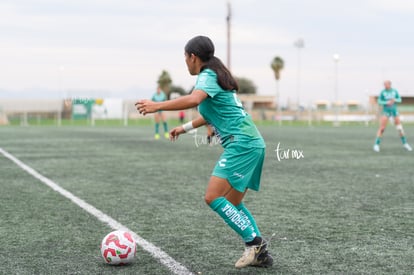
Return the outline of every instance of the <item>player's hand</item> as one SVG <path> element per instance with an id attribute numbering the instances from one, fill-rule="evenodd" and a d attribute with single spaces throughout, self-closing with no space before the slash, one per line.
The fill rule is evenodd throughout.
<path id="1" fill-rule="evenodd" d="M 390 99 L 389 101 L 388 99 L 387 106 L 392 106 L 395 102 L 395 100 L 394 99 Z"/>
<path id="2" fill-rule="evenodd" d="M 174 128 L 170 131 L 169 135 L 170 137 L 171 142 L 172 141 L 176 141 L 174 140 L 178 139 L 179 135 L 185 133 L 185 131 L 183 127 L 182 126 L 179 126 Z"/>
<path id="3" fill-rule="evenodd" d="M 152 113 L 158 111 L 157 104 L 157 103 L 150 100 L 144 99 L 142 100 L 140 100 L 135 103 L 136 108 L 140 114 L 147 115 L 145 114 Z"/>

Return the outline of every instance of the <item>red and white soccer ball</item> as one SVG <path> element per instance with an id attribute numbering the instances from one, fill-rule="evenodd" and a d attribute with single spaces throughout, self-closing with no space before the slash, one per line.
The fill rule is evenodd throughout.
<path id="1" fill-rule="evenodd" d="M 132 236 L 129 232 L 122 230 L 116 230 L 106 235 L 103 239 L 101 245 L 101 254 L 105 261 L 107 263 L 111 265 L 121 265 L 130 263 L 134 260 L 136 253 L 136 243 Z"/>

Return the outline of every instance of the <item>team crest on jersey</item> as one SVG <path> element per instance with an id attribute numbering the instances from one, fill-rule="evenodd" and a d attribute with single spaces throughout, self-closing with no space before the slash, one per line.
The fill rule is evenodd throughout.
<path id="1" fill-rule="evenodd" d="M 394 90 L 392 90 L 392 91 L 386 94 L 385 97 L 387 100 L 394 99 L 396 98 L 396 94 Z"/>
<path id="2" fill-rule="evenodd" d="M 225 158 L 221 159 L 218 163 L 220 167 L 225 167 L 226 165 L 227 159 L 223 159 Z"/>

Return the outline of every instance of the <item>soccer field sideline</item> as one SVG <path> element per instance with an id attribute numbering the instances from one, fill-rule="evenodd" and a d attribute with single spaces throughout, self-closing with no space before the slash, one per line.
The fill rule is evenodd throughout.
<path id="1" fill-rule="evenodd" d="M 153 244 L 149 242 L 136 233 L 101 211 L 85 201 L 79 198 L 60 186 L 52 180 L 44 176 L 9 153 L 0 147 L 0 152 L 3 156 L 16 164 L 20 168 L 52 189 L 64 197 L 70 200 L 75 204 L 104 223 L 110 226 L 113 230 L 118 230 L 122 229 L 130 232 L 138 245 L 167 267 L 172 273 L 179 275 L 191 275 L 195 274 L 191 272 L 184 266 L 175 260 L 162 250 Z"/>

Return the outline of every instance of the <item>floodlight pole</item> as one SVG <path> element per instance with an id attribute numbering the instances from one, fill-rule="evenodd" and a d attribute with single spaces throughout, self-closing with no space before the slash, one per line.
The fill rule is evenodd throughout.
<path id="1" fill-rule="evenodd" d="M 294 42 L 294 46 L 298 49 L 298 63 L 297 82 L 297 107 L 299 112 L 300 102 L 300 89 L 301 71 L 301 58 L 300 54 L 301 50 L 302 49 L 306 46 L 305 45 L 304 39 L 300 38 L 298 40 Z"/>
<path id="2" fill-rule="evenodd" d="M 227 67 L 230 71 L 231 69 L 231 15 L 232 17 L 231 10 L 231 4 L 229 0 L 227 3 L 227 7 L 228 11 L 226 19 L 227 25 Z"/>
<path id="3" fill-rule="evenodd" d="M 63 105 L 66 99 L 66 95 L 64 93 L 63 80 L 64 68 L 65 70 L 64 66 L 60 65 L 58 69 L 59 71 L 59 87 L 60 97 L 64 98 L 62 103 Z M 63 107 L 62 105 L 58 111 L 57 118 L 57 122 L 58 126 L 61 126 L 62 122 L 62 114 L 63 110 L 62 107 Z"/>

